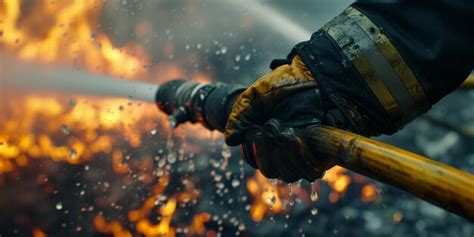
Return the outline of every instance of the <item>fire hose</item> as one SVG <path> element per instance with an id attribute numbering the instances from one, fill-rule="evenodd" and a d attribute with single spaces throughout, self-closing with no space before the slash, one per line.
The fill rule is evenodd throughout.
<path id="1" fill-rule="evenodd" d="M 353 133 L 332 127 L 319 125 L 313 125 L 303 128 L 296 128 L 301 135 L 306 146 L 317 148 L 313 157 L 320 157 L 333 164 L 341 166 L 374 179 L 401 189 L 431 203 L 468 219 L 474 222 L 474 176 L 470 174 L 420 155 Z M 200 123 L 212 130 L 223 131 L 234 101 L 244 88 L 239 86 L 219 83 L 201 84 L 192 81 L 180 80 L 174 80 L 160 86 L 156 95 L 156 101 L 159 108 L 170 116 L 173 127 L 185 122 Z"/>
<path id="2" fill-rule="evenodd" d="M 332 127 L 317 125 L 313 125 L 305 128 L 297 128 L 306 146 L 315 148 L 313 156 L 324 159 L 334 165 L 338 165 L 374 179 L 401 189 L 433 204 L 474 221 L 474 176 L 470 174 L 420 155 L 353 133 Z M 68 92 L 83 93 L 93 95 L 127 97 L 150 102 L 156 102 L 159 108 L 170 116 L 172 122 L 175 126 L 185 122 L 200 123 L 212 130 L 224 131 L 226 122 L 234 101 L 244 88 L 240 86 L 220 83 L 200 84 L 192 81 L 176 80 L 160 85 L 142 82 L 120 80 L 102 75 L 95 75 L 73 70 L 45 70 L 44 66 L 34 65 L 10 64 L 4 72 L 5 76 L 0 79 L 7 79 L 5 85 L 22 88 L 40 89 Z M 472 74 L 463 87 L 467 88 L 472 87 Z"/>

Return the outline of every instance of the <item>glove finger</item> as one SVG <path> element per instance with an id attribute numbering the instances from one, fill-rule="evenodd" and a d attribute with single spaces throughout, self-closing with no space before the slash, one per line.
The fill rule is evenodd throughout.
<path id="1" fill-rule="evenodd" d="M 260 131 L 255 133 L 254 138 L 253 146 L 252 146 L 255 156 L 256 163 L 258 168 L 265 177 L 270 178 L 280 178 L 280 175 L 275 168 L 274 165 L 269 158 L 271 154 L 268 149 L 265 148 L 266 144 L 264 138 L 261 133 L 261 129 Z"/>
<path id="2" fill-rule="evenodd" d="M 246 141 L 242 146 L 242 150 L 244 154 L 244 158 L 250 165 L 256 169 L 260 169 L 263 175 L 268 178 L 276 178 L 281 179 L 285 181 L 294 180 L 296 175 L 293 171 L 290 176 L 287 175 L 291 172 L 280 172 L 280 170 L 286 166 L 282 165 L 278 159 L 274 159 L 278 156 L 280 147 L 273 144 L 275 144 L 273 140 L 263 136 L 263 129 L 255 127 L 250 129 L 246 136 Z"/>
<path id="3" fill-rule="evenodd" d="M 279 174 L 280 179 L 286 182 L 290 183 L 300 179 L 300 175 L 298 169 L 292 164 L 286 160 L 298 153 L 292 149 L 291 144 L 286 143 L 289 140 L 281 140 L 279 135 L 282 129 L 278 120 L 271 119 L 267 122 L 264 127 L 262 132 L 265 142 L 264 147 L 258 147 L 269 151 L 266 153 L 270 155 L 267 157 L 257 157 L 273 164 L 273 166 L 276 170 L 275 172 Z"/>
<path id="4" fill-rule="evenodd" d="M 322 173 L 312 167 L 305 159 L 314 159 L 313 155 L 308 149 L 305 143 L 296 134 L 294 128 L 283 128 L 279 120 L 273 119 L 265 123 L 261 133 L 264 139 L 265 143 L 257 147 L 259 149 L 263 149 L 267 150 L 265 153 L 267 157 L 260 156 L 256 159 L 260 159 L 264 162 L 271 162 L 273 167 L 276 169 L 275 173 L 278 173 L 282 180 L 289 182 L 293 182 L 302 178 L 313 181 L 317 178 L 320 178 Z"/>
<path id="5" fill-rule="evenodd" d="M 253 99 L 249 98 L 246 90 L 243 94 L 241 94 L 233 106 L 232 111 L 226 123 L 225 136 L 226 143 L 230 146 L 235 146 L 244 142 L 245 136 L 246 131 L 252 126 L 259 125 L 255 118 L 261 118 L 260 110 L 251 108 L 255 106 Z"/>
<path id="6" fill-rule="evenodd" d="M 255 169 L 259 169 L 258 168 L 256 161 L 257 154 L 256 153 L 255 145 L 254 141 L 257 134 L 259 134 L 259 127 L 255 126 L 254 125 L 246 134 L 245 142 L 242 144 L 241 149 L 242 156 L 243 156 L 245 161 Z"/>
<path id="7" fill-rule="evenodd" d="M 271 163 L 275 170 L 274 172 L 278 174 L 279 179 L 289 183 L 296 181 L 300 179 L 300 175 L 297 169 L 290 163 L 286 161 L 288 155 L 292 156 L 291 152 L 286 151 L 287 147 L 281 146 L 270 145 L 263 148 L 269 151 L 266 154 L 270 155 L 266 157 L 258 157 L 266 162 Z"/>
<path id="8" fill-rule="evenodd" d="M 291 149 L 287 149 L 292 151 L 292 155 L 286 159 L 282 157 L 284 159 L 294 167 L 297 169 L 300 177 L 309 181 L 313 181 L 317 179 L 322 177 L 322 172 L 319 171 L 311 166 L 306 160 L 309 159 L 315 159 L 302 140 L 294 135 L 290 137 L 286 136 L 279 138 L 282 140 L 286 140 L 287 146 L 285 147 L 291 147 Z M 290 133 L 294 134 L 292 131 Z"/>

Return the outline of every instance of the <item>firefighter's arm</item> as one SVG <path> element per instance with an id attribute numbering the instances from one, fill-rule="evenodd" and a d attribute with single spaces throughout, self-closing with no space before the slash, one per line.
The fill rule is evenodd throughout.
<path id="1" fill-rule="evenodd" d="M 470 44 L 474 42 L 473 3 L 459 0 L 433 0 L 429 1 L 360 1 L 355 3 L 312 35 L 310 40 L 296 45 L 286 60 L 272 63 L 273 70 L 259 79 L 237 98 L 227 123 L 225 134 L 227 143 L 231 145 L 243 144 L 243 150 L 248 162 L 267 176 L 292 181 L 300 178 L 313 179 L 321 175 L 321 171 L 327 168 L 328 163 L 315 173 L 304 169 L 316 158 L 305 152 L 304 147 L 294 148 L 291 144 L 297 142 L 299 138 L 284 139 L 292 131 L 282 131 L 279 126 L 280 122 L 297 126 L 318 123 L 335 126 L 365 135 L 392 134 L 427 110 L 444 96 L 458 87 L 471 71 L 474 64 L 474 51 Z M 247 139 L 249 134 L 257 135 L 258 139 Z"/>
<path id="2" fill-rule="evenodd" d="M 474 65 L 474 48 L 471 44 L 474 39 L 473 3 L 468 1 L 438 1 L 360 1 L 355 3 L 313 35 L 310 41 L 304 42 L 296 46 L 293 53 L 301 56 L 325 94 L 330 100 L 332 96 L 343 102 L 334 102 L 340 106 L 345 107 L 346 102 L 359 108 L 356 112 L 367 119 L 352 119 L 356 124 L 370 124 L 373 129 L 359 132 L 369 135 L 375 135 L 380 133 L 391 134 L 422 113 L 427 111 L 431 106 L 460 85 L 467 77 Z M 343 107 L 340 111 L 347 111 Z"/>

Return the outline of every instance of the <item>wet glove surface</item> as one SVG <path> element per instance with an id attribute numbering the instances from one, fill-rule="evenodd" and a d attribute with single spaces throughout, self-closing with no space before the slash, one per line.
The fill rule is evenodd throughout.
<path id="1" fill-rule="evenodd" d="M 297 55 L 289 65 L 283 65 L 266 74 L 260 78 L 239 96 L 233 106 L 232 111 L 227 121 L 225 132 L 225 137 L 227 144 L 234 146 L 242 144 L 245 138 L 245 134 L 249 128 L 255 125 L 262 125 L 268 120 L 277 116 L 287 117 L 289 120 L 290 114 L 285 115 L 285 111 L 292 108 L 280 105 L 286 102 L 288 106 L 293 106 L 298 103 L 288 104 L 288 98 L 299 92 L 307 90 L 315 89 L 317 85 L 315 81 L 306 67 Z"/>
<path id="2" fill-rule="evenodd" d="M 279 66 L 259 79 L 239 96 L 234 104 L 233 108 L 228 120 L 225 132 L 226 142 L 230 145 L 242 145 L 241 149 L 245 160 L 253 167 L 260 170 L 266 178 L 277 178 L 287 182 L 292 182 L 302 179 L 312 181 L 321 177 L 327 167 L 323 164 L 318 164 L 317 159 L 310 151 L 298 134 L 298 128 L 319 124 L 324 116 L 321 101 L 321 97 L 315 81 L 299 57 L 295 56 L 290 64 Z"/>
<path id="3" fill-rule="evenodd" d="M 322 162 L 318 162 L 317 157 L 314 157 L 311 151 L 307 146 L 299 132 L 298 128 L 289 127 L 275 119 L 271 119 L 262 127 L 258 126 L 250 128 L 246 134 L 246 139 L 241 147 L 241 151 L 246 161 L 253 167 L 260 170 L 265 177 L 279 179 L 289 183 L 302 179 L 307 180 L 311 182 L 322 177 L 325 170 L 332 166 Z"/>

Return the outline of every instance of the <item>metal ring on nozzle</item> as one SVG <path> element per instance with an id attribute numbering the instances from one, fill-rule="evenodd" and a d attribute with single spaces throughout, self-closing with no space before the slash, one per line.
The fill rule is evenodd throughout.
<path id="1" fill-rule="evenodd" d="M 156 101 L 159 108 L 170 116 L 171 126 L 175 127 L 184 122 L 200 123 L 212 130 L 216 129 L 220 131 L 224 130 L 228 115 L 235 99 L 237 95 L 244 90 L 244 87 L 234 85 L 230 85 L 222 83 L 210 83 L 200 84 L 193 81 L 179 80 L 174 80 L 163 84 L 159 89 L 156 95 Z"/>

